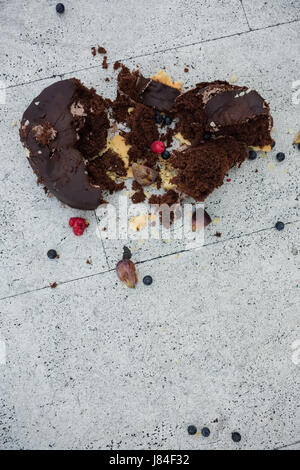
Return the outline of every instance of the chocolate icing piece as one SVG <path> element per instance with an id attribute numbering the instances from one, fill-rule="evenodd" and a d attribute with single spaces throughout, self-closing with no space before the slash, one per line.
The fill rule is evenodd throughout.
<path id="1" fill-rule="evenodd" d="M 153 107 L 160 111 L 171 111 L 173 107 L 175 99 L 180 95 L 179 89 L 174 88 L 151 79 L 145 90 L 140 96 L 142 103 L 150 107 Z"/>
<path id="2" fill-rule="evenodd" d="M 85 159 L 88 155 L 83 155 L 80 150 L 82 141 L 86 149 L 87 153 L 100 152 L 106 144 L 108 122 L 102 98 L 96 94 L 94 89 L 89 90 L 76 79 L 69 79 L 52 84 L 47 88 L 33 101 L 25 112 L 21 122 L 20 135 L 22 143 L 29 151 L 29 162 L 41 183 L 48 189 L 62 202 L 72 207 L 80 209 L 94 209 L 103 201 L 99 187 L 91 185 Z M 100 136 L 92 137 L 88 144 L 86 134 L 92 132 L 93 122 L 91 114 L 101 127 Z"/>
<path id="3" fill-rule="evenodd" d="M 238 122 L 243 122 L 263 114 L 268 115 L 268 110 L 264 103 L 264 99 L 255 91 L 249 89 L 245 91 L 227 91 L 214 95 L 207 103 L 204 108 L 205 113 L 208 121 L 215 123 L 216 127 L 221 126 L 235 125 Z"/>
<path id="4" fill-rule="evenodd" d="M 126 95 L 130 97 L 133 102 L 140 102 L 147 106 L 156 108 L 160 111 L 171 111 L 173 107 L 175 99 L 181 94 L 177 89 L 148 78 L 146 78 L 137 70 L 131 72 L 127 67 L 123 66 L 118 76 L 118 92 Z"/>

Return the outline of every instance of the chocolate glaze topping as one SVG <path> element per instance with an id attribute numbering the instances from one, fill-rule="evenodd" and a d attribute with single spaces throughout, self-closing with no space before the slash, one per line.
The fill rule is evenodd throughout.
<path id="1" fill-rule="evenodd" d="M 84 109 L 89 101 L 87 97 L 90 95 L 91 101 L 98 109 L 103 125 L 103 135 L 98 143 L 99 147 L 98 152 L 105 146 L 108 123 L 102 98 L 97 95 L 94 90 L 88 90 L 76 79 L 69 79 L 55 83 L 43 90 L 41 94 L 34 99 L 24 114 L 21 122 L 20 135 L 22 143 L 29 151 L 29 162 L 41 182 L 61 201 L 72 207 L 80 209 L 95 209 L 102 201 L 101 192 L 99 188 L 91 185 L 84 157 L 77 147 L 80 138 L 79 134 L 84 127 L 86 111 L 90 113 L 90 109 Z M 83 106 L 75 102 L 79 91 L 86 96 Z"/>
<path id="2" fill-rule="evenodd" d="M 252 119 L 259 115 L 268 114 L 268 110 L 264 105 L 264 99 L 255 91 L 249 89 L 245 91 L 227 91 L 217 94 L 210 98 L 204 108 L 206 116 L 209 122 L 213 122 L 217 125 L 224 126 L 235 124 L 238 122 L 243 122 L 249 119 Z"/>
<path id="3" fill-rule="evenodd" d="M 154 107 L 160 111 L 171 111 L 173 107 L 175 99 L 180 93 L 176 88 L 168 86 L 156 81 L 151 80 L 145 90 L 140 97 L 142 102 L 146 105 L 150 107 Z"/>

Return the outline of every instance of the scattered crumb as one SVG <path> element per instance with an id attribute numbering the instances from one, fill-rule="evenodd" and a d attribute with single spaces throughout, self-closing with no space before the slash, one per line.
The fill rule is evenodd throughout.
<path id="1" fill-rule="evenodd" d="M 176 259 L 180 258 L 179 257 L 179 254 L 175 254 L 174 257 Z"/>
<path id="2" fill-rule="evenodd" d="M 104 69 L 108 69 L 107 56 L 104 56 L 102 64 L 102 68 Z"/>
<path id="3" fill-rule="evenodd" d="M 114 71 L 115 70 L 118 70 L 121 66 L 122 64 L 118 61 L 116 61 L 113 66 Z"/>
<path id="4" fill-rule="evenodd" d="M 189 68 L 187 67 L 185 67 L 184 70 L 185 73 L 188 73 L 189 72 Z"/>
<path id="5" fill-rule="evenodd" d="M 53 283 L 52 284 L 51 282 L 50 287 L 53 289 L 57 287 L 57 283 L 55 282 Z"/>
<path id="6" fill-rule="evenodd" d="M 295 145 L 300 143 L 300 132 L 298 132 L 294 139 L 293 144 Z"/>
<path id="7" fill-rule="evenodd" d="M 95 47 L 92 47 L 91 50 L 93 56 L 96 56 L 97 52 Z"/>
<path id="8" fill-rule="evenodd" d="M 215 225 L 219 223 L 220 222 L 220 218 L 219 217 L 215 217 L 212 221 L 213 224 Z"/>
<path id="9" fill-rule="evenodd" d="M 92 265 L 92 261 L 90 256 L 86 261 L 86 264 L 91 265 Z"/>
<path id="10" fill-rule="evenodd" d="M 98 53 L 101 54 L 106 54 L 107 52 L 105 48 L 101 46 L 98 46 Z"/>
<path id="11" fill-rule="evenodd" d="M 17 126 L 17 122 L 13 121 L 15 122 L 12 122 L 12 127 L 16 127 Z"/>
<path id="12" fill-rule="evenodd" d="M 273 162 L 269 162 L 268 164 L 268 168 L 270 171 L 274 171 L 275 166 Z"/>
<path id="13" fill-rule="evenodd" d="M 179 141 L 180 145 L 189 145 L 190 147 L 191 143 L 189 140 L 185 139 L 181 133 L 177 133 L 175 136 L 175 139 Z"/>
<path id="14" fill-rule="evenodd" d="M 110 78 L 106 77 L 105 80 L 106 82 L 110 82 Z"/>
<path id="15" fill-rule="evenodd" d="M 146 214 L 141 214 L 141 215 L 133 217 L 129 220 L 129 224 L 131 229 L 134 231 L 139 231 L 146 227 L 147 223 L 147 219 Z"/>
<path id="16" fill-rule="evenodd" d="M 182 88 L 182 84 L 181 81 L 173 82 L 170 76 L 167 75 L 163 70 L 159 70 L 156 74 L 151 77 L 154 80 L 169 86 L 178 89 L 180 92 Z"/>
<path id="17" fill-rule="evenodd" d="M 221 233 L 217 231 L 215 235 L 215 236 L 219 238 L 223 235 Z"/>
<path id="18" fill-rule="evenodd" d="M 233 74 L 230 78 L 230 82 L 232 83 L 236 83 L 238 79 L 237 75 Z"/>
<path id="19" fill-rule="evenodd" d="M 291 127 L 288 131 L 289 134 L 293 135 L 295 132 L 296 131 L 292 128 Z"/>

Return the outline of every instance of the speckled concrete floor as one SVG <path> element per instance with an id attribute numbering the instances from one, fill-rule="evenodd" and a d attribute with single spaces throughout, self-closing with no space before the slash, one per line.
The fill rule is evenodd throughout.
<path id="1" fill-rule="evenodd" d="M 0 89 L 5 87 L 6 103 L 0 104 L 1 205 L 0 268 L 0 448 L 5 449 L 89 448 L 138 449 L 249 449 L 300 448 L 299 377 L 299 304 L 299 235 L 300 231 L 299 198 L 300 152 L 292 146 L 293 135 L 300 129 L 300 104 L 292 84 L 300 79 L 300 1 L 283 0 L 259 2 L 252 0 L 117 1 L 65 0 L 66 13 L 58 17 L 53 0 L 1 0 L 0 35 Z M 43 88 L 57 79 L 76 76 L 105 96 L 114 97 L 116 74 L 110 65 L 118 58 L 131 67 L 138 65 L 147 76 L 162 66 L 176 79 L 182 79 L 186 87 L 200 81 L 238 77 L 238 83 L 257 88 L 270 103 L 274 117 L 275 150 L 265 158 L 261 156 L 230 172 L 230 180 L 208 198 L 206 206 L 215 223 L 207 228 L 204 248 L 185 252 L 183 243 L 128 242 L 138 263 L 139 278 L 149 273 L 155 280 L 150 288 L 140 282 L 135 290 L 129 290 L 117 281 L 114 268 L 122 253 L 123 242 L 101 240 L 95 235 L 96 215 L 63 208 L 55 198 L 48 199 L 36 183 L 18 139 L 18 123 L 26 106 Z M 92 224 L 82 238 L 73 237 L 67 225 L 69 217 L 75 215 L 87 217 Z M 90 47 L 99 43 L 108 49 L 109 70 L 102 70 L 100 56 L 92 57 Z M 188 424 L 211 428 L 210 438 L 187 434 Z M 50 247 L 60 253 L 60 259 L 50 263 L 45 254 Z M 231 431 L 238 431 L 243 438 L 238 445 L 231 440 Z M 287 224 L 281 233 L 273 228 L 278 219 Z M 286 159 L 280 164 L 275 157 L 277 151 L 285 151 Z M 59 286 L 52 290 L 48 285 L 55 281 Z M 85 264 L 90 256 L 93 264 Z"/>

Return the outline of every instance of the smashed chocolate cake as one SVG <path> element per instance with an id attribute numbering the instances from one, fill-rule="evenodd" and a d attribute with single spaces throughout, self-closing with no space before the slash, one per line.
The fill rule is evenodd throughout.
<path id="1" fill-rule="evenodd" d="M 29 152 L 29 161 L 40 182 L 59 199 L 72 207 L 82 209 L 94 209 L 104 201 L 102 196 L 103 190 L 112 193 L 123 189 L 127 178 L 134 178 L 132 201 L 137 204 L 147 199 L 143 187 L 151 185 L 167 190 L 164 194 L 148 196 L 150 204 L 172 204 L 187 196 L 201 202 L 216 188 L 222 185 L 226 174 L 234 166 L 239 166 L 248 156 L 248 147 L 271 150 L 273 143 L 270 133 L 273 123 L 269 106 L 259 94 L 250 88 L 232 85 L 225 81 L 203 82 L 185 93 L 181 93 L 181 82 L 174 82 L 161 70 L 150 78 L 146 78 L 137 70 L 132 71 L 117 61 L 113 69 L 119 69 L 117 96 L 115 100 L 104 99 L 93 89 L 88 89 L 77 79 L 64 80 L 54 84 L 44 90 L 31 104 L 25 112 L 21 123 L 20 134 L 21 140 Z M 163 152 L 153 150 L 153 143 L 162 144 Z M 182 146 L 172 151 L 174 137 Z"/>

